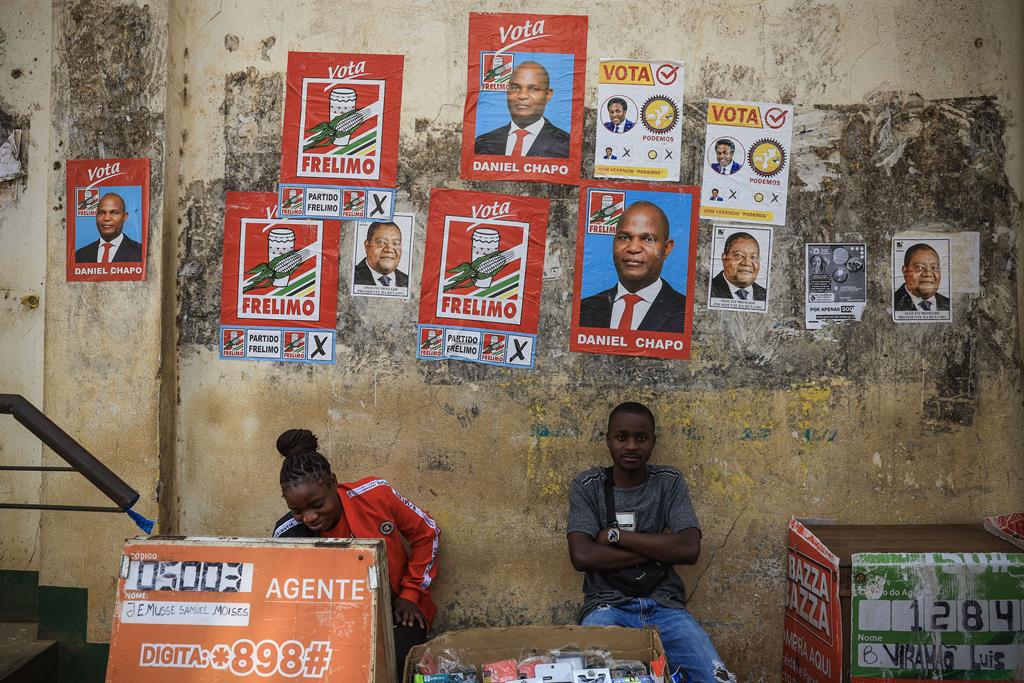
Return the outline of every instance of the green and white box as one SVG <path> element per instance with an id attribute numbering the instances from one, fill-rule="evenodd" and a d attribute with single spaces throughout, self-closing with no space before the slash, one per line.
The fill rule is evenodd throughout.
<path id="1" fill-rule="evenodd" d="M 885 680 L 1024 681 L 1024 637 L 1022 611 L 1024 596 L 1024 554 L 988 553 L 865 553 L 852 555 L 851 662 L 851 683 L 868 683 Z"/>

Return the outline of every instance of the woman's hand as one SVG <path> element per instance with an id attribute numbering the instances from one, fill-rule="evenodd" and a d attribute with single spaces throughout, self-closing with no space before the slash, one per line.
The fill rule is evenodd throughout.
<path id="1" fill-rule="evenodd" d="M 407 626 L 418 626 L 426 630 L 426 623 L 424 618 L 417 605 L 413 602 L 403 598 L 395 597 L 393 600 L 393 606 L 394 620 L 396 625 Z"/>

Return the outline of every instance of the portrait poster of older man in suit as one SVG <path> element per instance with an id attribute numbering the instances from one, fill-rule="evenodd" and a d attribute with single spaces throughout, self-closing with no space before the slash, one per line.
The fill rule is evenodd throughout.
<path id="1" fill-rule="evenodd" d="M 936 235 L 930 235 L 922 237 L 909 237 L 897 235 L 893 240 L 892 259 L 892 282 L 893 292 L 892 313 L 894 322 L 903 323 L 952 322 L 951 281 L 951 260 L 950 239 Z"/>

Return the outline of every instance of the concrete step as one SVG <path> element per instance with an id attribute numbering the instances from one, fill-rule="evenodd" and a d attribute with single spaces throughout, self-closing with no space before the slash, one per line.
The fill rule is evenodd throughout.
<path id="1" fill-rule="evenodd" d="M 0 623 L 0 683 L 49 683 L 57 680 L 58 652 L 56 641 L 44 640 L 36 640 L 37 624 L 28 622 Z"/>

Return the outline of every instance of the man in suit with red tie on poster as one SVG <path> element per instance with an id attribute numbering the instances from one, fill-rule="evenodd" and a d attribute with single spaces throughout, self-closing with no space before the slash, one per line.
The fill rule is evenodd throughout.
<path id="1" fill-rule="evenodd" d="M 516 157 L 527 157 L 565 158 L 569 156 L 569 134 L 551 123 L 544 115 L 546 107 L 554 94 L 547 69 L 536 61 L 526 61 L 518 65 L 512 73 L 506 94 L 511 122 L 476 138 L 474 148 L 476 154 L 502 155 Z"/>
<path id="2" fill-rule="evenodd" d="M 686 306 L 686 296 L 675 290 L 661 275 L 664 264 L 675 245 L 669 234 L 669 221 L 664 211 L 654 203 L 641 200 L 629 205 L 619 219 L 613 243 L 612 254 L 618 280 L 615 286 L 582 299 L 580 306 L 579 326 L 583 327 L 682 333 L 684 329 Z"/>

